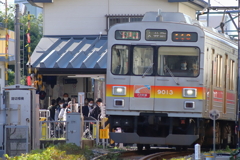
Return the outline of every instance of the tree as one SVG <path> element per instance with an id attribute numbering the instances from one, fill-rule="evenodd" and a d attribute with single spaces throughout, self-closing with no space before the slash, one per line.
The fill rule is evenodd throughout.
<path id="1" fill-rule="evenodd" d="M 30 42 L 31 51 L 33 51 L 39 42 L 42 37 L 43 33 L 43 18 L 42 14 L 39 14 L 38 18 L 33 15 L 31 15 L 30 26 L 30 31 L 29 31 L 31 38 L 31 44 Z M 21 48 L 25 49 L 23 50 L 25 51 L 20 53 L 21 61 L 21 69 L 24 65 L 24 71 L 22 70 L 22 77 L 26 77 L 26 75 L 28 75 L 26 64 L 28 61 L 28 56 L 27 47 L 25 47 L 27 44 L 27 40 L 26 33 L 28 26 L 28 16 L 27 14 L 25 15 L 20 17 L 21 28 L 20 39 L 23 39 L 24 36 L 24 41 L 21 41 L 20 44 Z M 8 13 L 7 18 L 8 16 L 7 26 L 9 30 L 13 30 L 14 32 L 14 21 L 15 17 L 14 6 L 10 6 L 8 9 Z M 5 23 L 5 12 L 0 12 L 0 22 Z M 14 70 L 14 66 L 10 66 L 8 67 L 12 70 Z"/>
<path id="2" fill-rule="evenodd" d="M 8 81 L 8 85 L 14 85 L 15 84 L 14 77 L 15 79 L 15 74 L 10 68 L 8 71 L 8 78 L 9 76 Z"/>
<path id="3" fill-rule="evenodd" d="M 8 85 L 14 85 L 15 83 L 15 72 L 10 69 L 8 69 L 8 77 L 9 77 L 8 81 Z M 20 82 L 20 84 L 25 85 L 26 85 L 26 76 L 22 76 Z"/>

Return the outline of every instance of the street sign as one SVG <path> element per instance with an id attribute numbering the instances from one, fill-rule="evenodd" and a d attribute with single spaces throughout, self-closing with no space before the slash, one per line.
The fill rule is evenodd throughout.
<path id="1" fill-rule="evenodd" d="M 215 147 L 216 143 L 215 139 L 216 135 L 215 136 L 216 132 L 215 133 L 216 129 L 216 121 L 220 116 L 220 114 L 218 110 L 214 109 L 210 111 L 209 114 L 210 119 L 214 120 L 213 121 L 213 152 L 214 158 L 216 156 L 215 151 Z"/>
<path id="2" fill-rule="evenodd" d="M 213 120 L 218 120 L 216 119 L 220 118 L 220 114 L 218 110 L 214 109 L 210 111 L 209 114 L 209 118 Z"/>

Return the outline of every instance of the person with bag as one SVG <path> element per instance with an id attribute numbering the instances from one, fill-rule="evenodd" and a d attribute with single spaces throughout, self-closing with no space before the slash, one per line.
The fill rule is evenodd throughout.
<path id="1" fill-rule="evenodd" d="M 100 108 L 102 105 L 102 99 L 100 98 L 98 98 L 96 102 L 96 104 L 92 110 L 90 114 L 90 116 L 96 119 L 96 120 L 100 120 L 101 112 L 101 108 Z"/>

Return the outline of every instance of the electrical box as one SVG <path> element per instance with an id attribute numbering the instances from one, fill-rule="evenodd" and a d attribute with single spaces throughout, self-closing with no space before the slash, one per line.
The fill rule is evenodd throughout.
<path id="1" fill-rule="evenodd" d="M 68 113 L 67 116 L 67 125 L 66 132 L 67 136 L 66 134 L 67 139 L 66 142 L 69 143 L 74 143 L 78 146 L 81 146 L 81 135 L 82 131 L 81 128 L 82 130 L 81 123 L 82 125 L 81 120 L 81 118 L 80 113 Z"/>
<path id="2" fill-rule="evenodd" d="M 12 145 L 6 147 L 6 145 L 11 143 L 12 139 L 20 136 L 25 135 L 25 149 L 21 148 L 16 154 L 18 155 L 27 151 L 34 149 L 38 149 L 40 145 L 39 136 L 39 103 L 38 94 L 37 96 L 35 88 L 27 86 L 17 84 L 10 86 L 4 88 L 4 92 L 1 98 L 3 101 L 3 106 L 0 107 L 0 150 L 4 147 L 4 153 L 9 154 L 14 154 L 16 149 L 12 148 Z M 13 136 L 8 138 L 4 137 L 4 133 L 11 133 L 13 129 L 15 131 Z M 22 139 L 18 141 L 22 143 Z"/>
<path id="3" fill-rule="evenodd" d="M 3 142 L 3 136 L 0 136 L 0 150 L 3 150 L 3 144 L 4 140 Z M 4 126 L 0 124 L 0 133 L 4 133 L 3 127 Z M 0 156 L 1 158 L 1 153 Z"/>
<path id="4" fill-rule="evenodd" d="M 5 98 L 6 106 L 5 104 L 6 110 L 6 120 L 5 124 L 8 125 L 24 125 L 28 126 L 30 125 L 31 115 L 31 99 L 30 101 L 31 95 L 31 91 L 29 90 L 6 90 L 5 93 Z"/>

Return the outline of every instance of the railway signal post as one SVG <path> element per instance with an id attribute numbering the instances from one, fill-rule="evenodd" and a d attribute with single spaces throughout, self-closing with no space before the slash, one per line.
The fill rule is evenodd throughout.
<path id="1" fill-rule="evenodd" d="M 215 137 L 216 131 L 215 133 L 216 129 L 216 121 L 220 116 L 220 114 L 218 110 L 213 109 L 213 111 L 212 109 L 209 113 L 209 118 L 213 120 L 213 146 L 214 158 L 216 156 L 215 153 L 215 143 L 216 145 L 215 139 L 216 135 Z"/>

